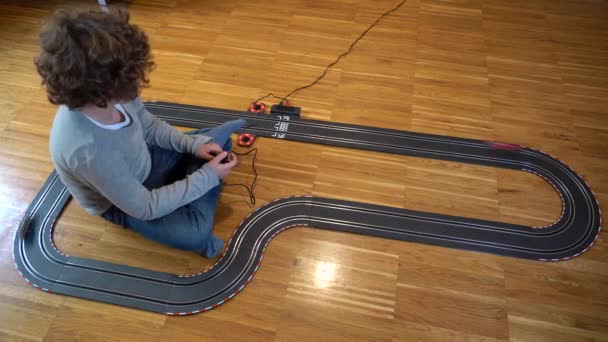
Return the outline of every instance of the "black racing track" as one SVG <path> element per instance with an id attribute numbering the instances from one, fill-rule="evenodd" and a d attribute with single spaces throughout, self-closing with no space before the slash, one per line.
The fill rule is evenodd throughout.
<path id="1" fill-rule="evenodd" d="M 54 171 L 28 209 L 14 240 L 14 255 L 16 266 L 27 282 L 42 290 L 175 315 L 183 315 L 201 312 L 222 304 L 243 289 L 257 271 L 267 245 L 276 234 L 290 227 L 305 226 L 491 253 L 513 257 L 549 261 L 559 261 L 578 256 L 592 246 L 600 230 L 601 214 L 597 201 L 586 182 L 572 169 L 557 159 L 535 149 L 525 148 L 510 151 L 482 141 L 303 119 L 296 117 L 268 115 L 150 101 L 145 106 L 159 117 L 175 125 L 197 128 L 211 127 L 230 120 L 242 118 L 248 120 L 247 132 L 260 136 L 408 155 L 531 172 L 547 180 L 560 195 L 563 203 L 562 214 L 556 222 L 542 229 L 526 226 L 481 220 L 317 197 L 290 197 L 271 202 L 250 214 L 237 228 L 223 256 L 213 268 L 195 275 L 181 276 L 65 255 L 55 248 L 52 238 L 54 224 L 71 195 Z"/>

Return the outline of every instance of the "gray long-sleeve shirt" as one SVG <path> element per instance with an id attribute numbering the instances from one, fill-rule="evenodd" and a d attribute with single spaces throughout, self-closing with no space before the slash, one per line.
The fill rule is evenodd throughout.
<path id="1" fill-rule="evenodd" d="M 122 105 L 131 119 L 131 124 L 116 130 L 110 130 L 96 125 L 81 112 L 70 110 L 65 106 L 60 106 L 57 112 L 51 129 L 50 142 L 51 157 L 60 178 L 66 185 L 77 202 L 91 215 L 100 215 L 113 204 L 132 217 L 144 220 L 149 220 L 161 217 L 198 198 L 219 184 L 219 179 L 213 170 L 207 164 L 184 179 L 160 188 L 149 190 L 142 185 L 149 175 L 151 166 L 151 157 L 146 144 L 150 144 L 184 153 L 195 153 L 199 146 L 210 141 L 210 137 L 199 135 L 185 135 L 147 111 L 139 98 Z"/>

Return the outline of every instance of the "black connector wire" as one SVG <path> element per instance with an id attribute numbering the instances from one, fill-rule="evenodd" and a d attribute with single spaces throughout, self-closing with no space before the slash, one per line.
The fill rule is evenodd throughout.
<path id="1" fill-rule="evenodd" d="M 258 102 L 266 98 L 271 97 L 281 99 L 280 105 L 287 101 L 289 97 L 302 90 L 312 87 L 325 77 L 329 70 L 335 65 L 344 57 L 351 53 L 354 46 L 375 26 L 386 16 L 391 13 L 399 9 L 403 5 L 408 1 L 406 0 L 402 0 L 398 5 L 384 13 L 378 18 L 364 31 L 353 42 L 350 46 L 347 51 L 338 56 L 335 60 L 326 67 L 321 75 L 317 77 L 314 81 L 309 84 L 296 88 L 289 93 L 285 96 L 280 96 L 270 93 L 257 99 L 253 102 Z"/>
<path id="2" fill-rule="evenodd" d="M 353 41 L 347 50 L 340 55 L 324 69 L 323 73 L 310 83 L 306 85 L 294 89 L 285 96 L 281 96 L 270 93 L 255 100 L 254 103 L 261 101 L 269 97 L 280 99 L 279 105 L 283 105 L 288 99 L 291 96 L 302 90 L 312 87 L 325 77 L 330 69 L 338 63 L 343 58 L 352 52 L 355 45 L 374 27 L 386 16 L 402 7 L 408 0 L 402 0 L 399 4 L 384 13 L 379 17 L 365 30 Z M 224 184 L 228 186 L 241 186 L 246 188 L 249 193 L 251 203 L 255 205 L 255 200 L 254 191 L 257 179 L 257 172 L 255 168 L 255 162 L 257 154 L 257 148 L 245 153 L 236 155 L 247 155 L 254 151 L 256 151 L 254 155 L 252 164 L 254 173 L 254 181 L 252 182 L 251 189 L 244 184 Z M 257 125 L 257 121 L 260 114 L 259 112 L 253 124 L 247 125 L 246 128 L 252 127 Z"/>
<path id="3" fill-rule="evenodd" d="M 288 99 L 285 97 L 279 96 L 272 93 L 270 93 L 266 95 L 262 97 L 261 97 L 254 101 L 254 103 L 258 102 L 266 98 L 271 97 L 281 99 L 281 104 Z"/>
<path id="4" fill-rule="evenodd" d="M 258 175 L 255 164 L 257 156 L 258 148 L 254 148 L 249 151 L 244 153 L 232 152 L 239 156 L 249 155 L 254 151 L 252 162 L 252 167 L 254 175 L 254 178 L 250 187 L 245 184 L 239 183 L 232 184 L 226 183 L 222 184 L 225 186 L 239 186 L 244 187 L 247 191 L 249 195 L 251 204 L 254 205 L 256 204 L 256 199 L 254 193 L 257 182 Z"/>

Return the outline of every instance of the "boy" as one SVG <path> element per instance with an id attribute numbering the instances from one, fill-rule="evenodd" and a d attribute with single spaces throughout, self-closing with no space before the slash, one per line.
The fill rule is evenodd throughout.
<path id="1" fill-rule="evenodd" d="M 195 251 L 208 258 L 216 257 L 223 249 L 223 241 L 212 234 L 214 214 L 218 199 L 221 181 L 237 163 L 236 155 L 231 152 L 231 134 L 245 124 L 244 120 L 232 121 L 210 130 L 200 130 L 183 134 L 147 111 L 139 98 L 141 88 L 149 85 L 148 75 L 154 65 L 145 33 L 135 25 L 130 24 L 128 14 L 122 10 L 110 13 L 90 11 L 73 13 L 59 12 L 53 16 L 40 35 L 42 50 L 35 63 L 51 103 L 60 105 L 51 128 L 50 143 L 51 156 L 59 176 L 76 200 L 89 214 L 101 216 L 111 222 L 130 228 L 150 239 L 182 249 Z"/>

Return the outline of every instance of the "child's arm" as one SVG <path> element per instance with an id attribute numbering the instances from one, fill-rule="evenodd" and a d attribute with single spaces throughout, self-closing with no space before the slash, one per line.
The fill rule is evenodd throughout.
<path id="1" fill-rule="evenodd" d="M 182 153 L 196 154 L 196 152 L 200 146 L 211 141 L 213 138 L 200 135 L 186 135 L 164 121 L 158 118 L 144 108 L 142 101 L 138 98 L 130 103 L 134 106 L 142 123 L 144 132 L 144 136 L 147 143 Z"/>
<path id="2" fill-rule="evenodd" d="M 219 177 L 208 163 L 182 180 L 173 183 L 156 189 L 150 190 L 144 187 L 138 179 L 133 176 L 131 172 L 122 160 L 119 153 L 111 153 L 106 156 L 90 159 L 79 166 L 76 172 L 87 183 L 116 206 L 132 217 L 143 220 L 150 220 L 161 217 L 170 213 L 176 209 L 200 197 L 219 184 Z"/>

